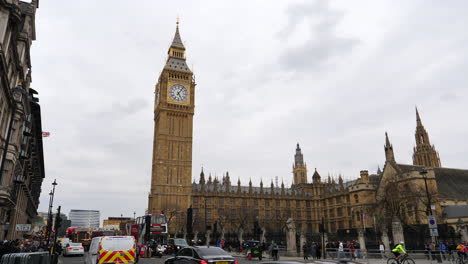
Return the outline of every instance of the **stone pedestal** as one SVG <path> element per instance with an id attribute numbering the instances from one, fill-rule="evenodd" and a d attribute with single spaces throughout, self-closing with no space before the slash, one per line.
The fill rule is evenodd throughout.
<path id="1" fill-rule="evenodd" d="M 390 245 L 388 234 L 388 230 L 386 228 L 382 230 L 382 234 L 381 239 L 385 248 L 385 252 L 387 255 L 390 254 L 391 250 Z"/>
<path id="2" fill-rule="evenodd" d="M 367 255 L 366 247 L 365 242 L 364 230 L 360 229 L 358 229 L 358 239 L 360 246 L 360 253 L 365 256 Z"/>
<path id="3" fill-rule="evenodd" d="M 224 227 L 221 232 L 220 241 L 226 240 L 225 239 L 225 234 Z"/>
<path id="4" fill-rule="evenodd" d="M 207 230 L 206 235 L 206 246 L 210 246 L 209 245 L 211 238 L 211 230 Z"/>
<path id="5" fill-rule="evenodd" d="M 264 227 L 261 228 L 262 231 L 260 239 L 261 244 L 262 243 L 266 243 L 266 228 Z"/>
<path id="6" fill-rule="evenodd" d="M 402 240 L 404 243 L 404 237 L 403 228 L 400 219 L 399 219 L 396 217 L 395 216 L 392 220 L 392 227 L 393 241 L 395 245 L 401 242 Z"/>
<path id="7" fill-rule="evenodd" d="M 240 244 L 239 246 L 242 247 L 243 243 L 243 235 L 244 231 L 242 227 L 239 231 L 238 239 Z"/>
<path id="8" fill-rule="evenodd" d="M 287 227 L 287 233 L 286 237 L 287 241 L 287 250 L 286 255 L 289 256 L 297 256 L 296 239 L 296 229 L 294 221 L 291 217 L 287 221 L 286 225 Z"/>
<path id="9" fill-rule="evenodd" d="M 457 224 L 458 230 L 461 236 L 461 241 L 468 241 L 468 225 L 464 223 L 460 218 Z"/>

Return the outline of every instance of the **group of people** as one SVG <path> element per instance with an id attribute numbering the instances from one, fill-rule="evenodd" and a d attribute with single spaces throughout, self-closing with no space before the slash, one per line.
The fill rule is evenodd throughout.
<path id="1" fill-rule="evenodd" d="M 310 256 L 313 259 L 321 259 L 322 255 L 322 247 L 321 245 L 314 242 L 311 244 L 304 244 L 302 248 L 304 260 L 308 260 Z"/>
<path id="2" fill-rule="evenodd" d="M 0 245 L 0 259 L 4 254 L 17 253 L 35 252 L 48 251 L 49 249 L 45 241 L 33 240 L 21 240 L 15 239 L 17 240 L 4 240 Z"/>
<path id="3" fill-rule="evenodd" d="M 327 249 L 335 249 L 337 253 L 337 258 L 340 259 L 348 257 L 351 259 L 362 258 L 362 256 L 360 250 L 360 246 L 359 241 L 355 240 L 353 241 L 348 241 L 344 243 L 343 241 L 333 242 L 327 243 L 326 246 Z"/>
<path id="4" fill-rule="evenodd" d="M 454 252 L 458 252 L 458 253 L 466 256 L 466 252 L 468 252 L 468 250 L 466 250 L 467 246 L 467 242 L 461 242 L 457 244 L 455 244 L 451 242 L 446 243 L 444 242 L 437 243 L 433 242 L 427 242 L 429 243 L 425 243 L 424 247 L 425 251 L 425 254 L 428 260 L 430 259 L 434 259 L 440 254 L 444 260 L 448 257 L 452 256 Z"/>

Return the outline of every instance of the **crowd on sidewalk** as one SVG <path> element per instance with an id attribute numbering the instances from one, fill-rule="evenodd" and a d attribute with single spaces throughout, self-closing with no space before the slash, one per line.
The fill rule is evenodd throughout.
<path id="1" fill-rule="evenodd" d="M 49 249 L 46 243 L 46 241 L 34 240 L 21 240 L 15 239 L 17 240 L 4 240 L 0 245 L 0 260 L 3 255 L 11 253 L 18 253 L 35 252 L 48 251 Z"/>

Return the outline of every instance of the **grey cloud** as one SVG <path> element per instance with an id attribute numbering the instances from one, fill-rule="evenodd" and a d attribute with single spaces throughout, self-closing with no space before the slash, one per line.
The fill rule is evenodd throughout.
<path id="1" fill-rule="evenodd" d="M 151 172 L 154 87 L 175 28 L 175 18 L 181 10 L 181 33 L 187 47 L 189 65 L 194 63 L 197 77 L 196 112 L 194 118 L 193 175 L 197 179 L 202 163 L 206 170 L 220 175 L 228 169 L 235 181 L 259 183 L 260 179 L 267 183 L 277 175 L 287 183 L 291 183 L 291 167 L 296 141 L 301 144 L 310 172 L 316 167 L 322 175 L 343 173 L 347 178 L 356 178 L 361 169 L 375 170 L 383 161 L 384 131 L 389 132 L 398 162 L 411 162 L 411 152 L 414 141 L 414 105 L 417 104 L 432 141 L 439 150 L 444 166 L 462 167 L 468 148 L 461 139 L 468 133 L 468 127 L 463 123 L 467 110 L 464 103 L 468 100 L 466 85 L 467 52 L 465 47 L 467 18 L 463 12 L 466 8 L 458 5 L 409 3 L 400 8 L 400 1 L 391 1 L 378 22 L 366 20 L 371 11 L 354 2 L 352 8 L 347 9 L 338 1 L 316 1 L 271 3 L 268 13 L 261 12 L 265 2 L 249 1 L 226 4 L 220 1 L 205 1 L 183 8 L 176 2 L 139 1 L 138 4 L 115 0 L 50 1 L 41 5 L 37 15 L 37 40 L 32 44 L 33 87 L 40 92 L 44 130 L 49 130 L 53 136 L 44 140 L 46 177 L 40 210 L 47 210 L 47 192 L 54 177 L 58 180 L 57 201 L 66 211 L 73 208 L 100 208 L 103 217 L 143 213 L 146 206 Z M 386 33 L 376 37 L 374 32 L 353 30 L 377 22 L 380 32 Z M 337 31 L 346 21 L 346 36 Z M 352 19 L 357 9 L 364 20 Z M 307 37 L 297 38 L 297 33 L 304 29 Z M 394 19 L 395 11 L 408 14 Z"/>
<path id="2" fill-rule="evenodd" d="M 301 23 L 305 23 L 308 33 L 308 38 L 305 38 L 301 44 L 287 47 L 279 57 L 279 64 L 286 70 L 305 72 L 303 71 L 313 72 L 320 69 L 324 70 L 333 63 L 334 58 L 345 55 L 351 51 L 360 42 L 356 39 L 339 36 L 335 29 L 342 18 L 343 14 L 329 6 L 327 1 L 313 1 L 311 2 L 305 2 L 293 5 L 287 10 L 288 23 L 283 29 L 278 32 L 278 39 L 285 41 L 299 28 Z"/>

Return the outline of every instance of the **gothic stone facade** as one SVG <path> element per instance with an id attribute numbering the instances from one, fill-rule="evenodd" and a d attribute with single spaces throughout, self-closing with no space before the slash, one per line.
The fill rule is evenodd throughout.
<path id="1" fill-rule="evenodd" d="M 31 69 L 30 48 L 35 37 L 35 16 L 38 5 L 38 0 L 31 0 L 30 3 L 16 0 L 0 0 L 0 169 L 0 239 L 13 239 L 22 237 L 23 233 L 15 231 L 16 224 L 30 224 L 37 215 L 37 210 L 42 183 L 44 176 L 44 167 L 42 142 L 41 113 L 36 91 L 30 87 L 31 80 Z"/>
<path id="2" fill-rule="evenodd" d="M 422 198 L 424 180 L 419 172 L 425 167 L 428 171 L 427 178 L 429 190 L 437 204 L 437 215 L 441 216 L 448 186 L 441 188 L 438 179 L 445 179 L 438 174 L 450 173 L 449 169 L 440 168 L 440 159 L 425 130 L 417 112 L 416 146 L 414 150 L 414 165 L 405 165 L 396 163 L 392 145 L 386 135 L 385 153 L 386 159 L 384 170 L 371 175 L 365 170 L 361 171 L 358 180 L 344 183 L 341 177 L 336 181 L 330 177 L 323 179 L 315 168 L 311 182 L 307 175 L 308 170 L 301 149 L 297 143 L 293 167 L 293 183 L 291 187 L 270 185 L 265 187 L 261 181 L 259 188 L 250 182 L 244 187 L 238 179 L 237 184 L 232 184 L 231 177 L 228 172 L 220 179 L 209 176 L 207 180 L 202 169 L 198 183 L 191 183 L 192 125 L 194 110 L 195 82 L 191 71 L 186 64 L 185 51 L 177 26 L 175 36 L 168 52 L 168 59 L 156 85 L 154 146 L 151 191 L 149 195 L 148 213 L 164 212 L 170 220 L 170 233 L 186 232 L 186 212 L 189 207 L 193 207 L 193 232 L 204 232 L 208 229 L 228 233 L 252 232 L 255 227 L 267 232 L 280 232 L 288 218 L 294 218 L 298 231 L 305 232 L 319 232 L 319 225 L 324 221 L 326 231 L 333 233 L 339 230 L 364 227 L 366 220 L 370 224 L 369 217 L 376 215 L 385 220 L 384 215 L 395 214 L 405 219 L 406 223 L 423 223 L 426 215 L 420 212 L 424 202 Z M 416 188 L 420 199 L 420 204 L 410 206 L 400 201 L 402 205 L 398 212 L 390 212 L 380 204 L 393 194 L 387 192 L 386 186 L 392 186 L 396 181 L 404 187 Z M 466 180 L 467 174 L 465 170 L 457 180 Z M 459 202 L 466 198 L 460 196 L 455 198 Z M 401 197 L 402 201 L 409 197 Z"/>

